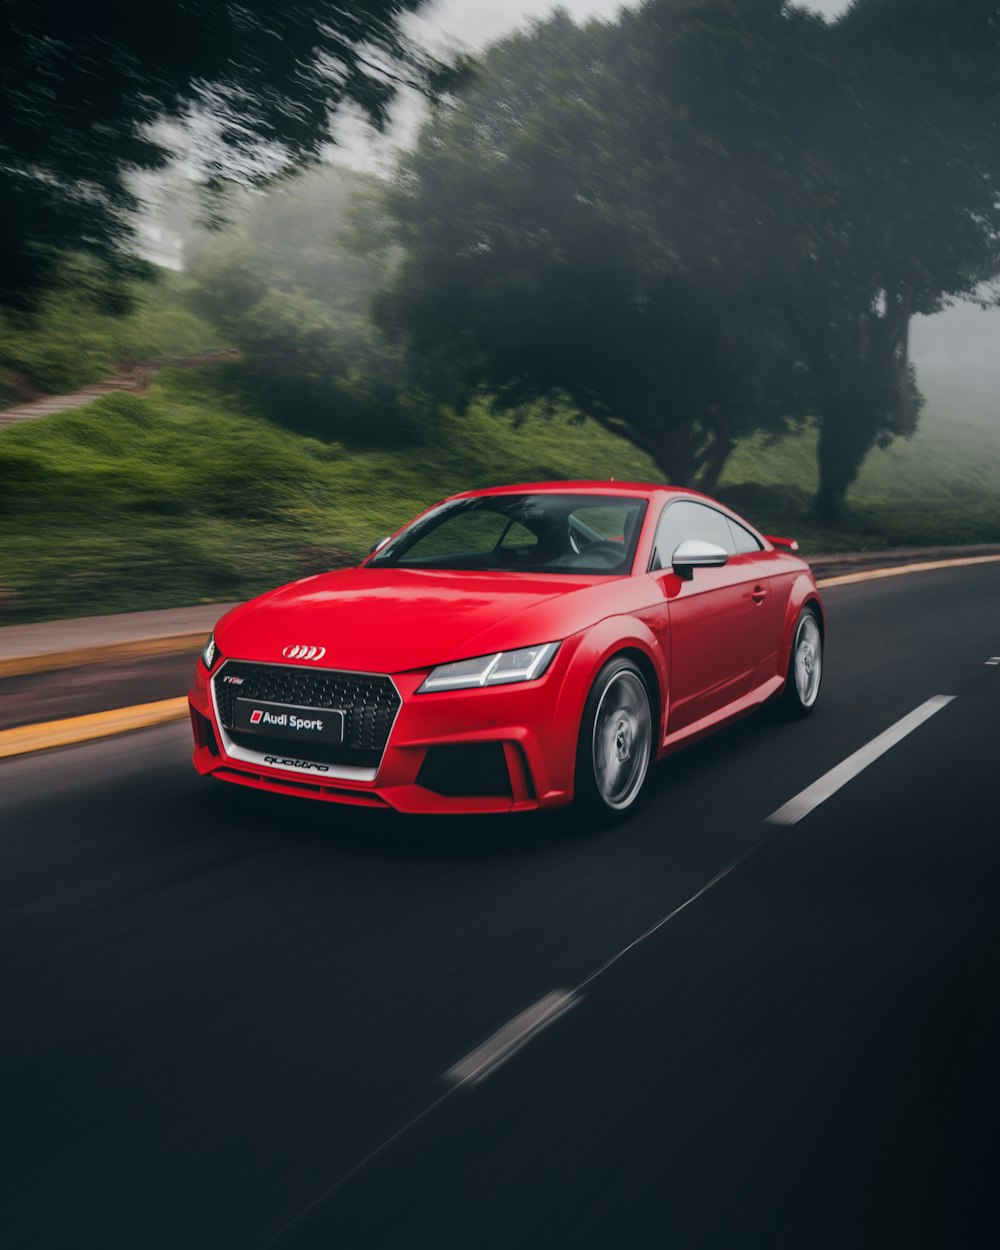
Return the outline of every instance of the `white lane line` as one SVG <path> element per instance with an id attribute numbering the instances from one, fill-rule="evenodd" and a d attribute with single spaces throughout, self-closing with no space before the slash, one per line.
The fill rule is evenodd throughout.
<path id="1" fill-rule="evenodd" d="M 795 824 L 845 785 L 886 752 L 953 700 L 955 696 L 937 695 L 929 699 L 832 769 L 768 817 L 766 823 L 788 826 Z"/>
<path id="2" fill-rule="evenodd" d="M 546 1027 L 580 1001 L 579 996 L 572 991 L 558 989 L 551 992 L 506 1024 L 486 1041 L 445 1073 L 445 1080 L 454 1085 L 475 1085 L 489 1075 Z"/>
<path id="3" fill-rule="evenodd" d="M 582 990 L 713 888 L 761 848 L 759 843 L 744 852 L 689 897 L 591 972 L 572 990 L 554 990 L 512 1021 L 444 1075 L 451 1083 L 439 1096 L 347 1170 L 329 1183 L 323 1191 L 259 1246 L 257 1250 L 271 1250 L 373 1161 L 432 1115 L 461 1088 L 474 1086 L 549 1024 L 581 1001 Z M 503 1047 L 497 1041 L 505 1034 L 509 1035 L 509 1044 Z M 483 1053 L 495 1049 L 495 1057 L 491 1058 Z M 460 1068 L 465 1070 L 465 1075 L 457 1074 Z"/>
<path id="4" fill-rule="evenodd" d="M 436 1111 L 455 1091 L 450 1089 L 445 1091 L 396 1131 L 384 1140 L 360 1160 L 328 1185 L 318 1196 L 301 1209 L 281 1227 L 258 1245 L 257 1250 L 271 1250 L 322 1206 L 369 1164 Z"/>
<path id="5" fill-rule="evenodd" d="M 444 1074 L 444 1078 L 454 1088 L 464 1085 L 473 1086 L 485 1078 L 549 1024 L 581 1001 L 583 990 L 623 958 L 706 894 L 760 848 L 758 843 L 740 855 L 688 898 L 607 959 L 585 977 L 571 990 L 559 989 L 552 991 L 512 1020 L 479 1047 Z"/>
<path id="6" fill-rule="evenodd" d="M 578 984 L 573 992 L 578 994 L 593 981 L 607 971 L 627 954 L 636 948 L 706 894 L 760 848 L 759 842 L 747 850 L 718 873 L 691 896 L 653 924 L 636 938 L 605 961 Z"/>
<path id="7" fill-rule="evenodd" d="M 1000 665 L 1000 657 L 990 657 L 985 663 L 990 666 L 996 666 Z"/>

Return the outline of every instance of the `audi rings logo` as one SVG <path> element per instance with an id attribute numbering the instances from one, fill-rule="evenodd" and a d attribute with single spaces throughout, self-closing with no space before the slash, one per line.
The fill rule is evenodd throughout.
<path id="1" fill-rule="evenodd" d="M 311 645 L 293 645 L 284 647 L 282 654 L 284 658 L 291 659 L 318 661 L 326 655 L 326 647 Z"/>

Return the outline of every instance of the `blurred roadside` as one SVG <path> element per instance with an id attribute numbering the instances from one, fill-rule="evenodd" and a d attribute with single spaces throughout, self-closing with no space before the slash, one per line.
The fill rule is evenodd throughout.
<path id="1" fill-rule="evenodd" d="M 224 603 L 163 610 L 118 614 L 0 627 L 0 678 L 77 668 L 158 655 L 183 653 L 200 650 L 215 623 L 234 604 Z"/>

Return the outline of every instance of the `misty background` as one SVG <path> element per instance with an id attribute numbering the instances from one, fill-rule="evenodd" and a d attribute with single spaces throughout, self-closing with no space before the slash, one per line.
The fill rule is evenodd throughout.
<path id="1" fill-rule="evenodd" d="M 137 15 L 108 0 L 85 13 L 58 3 L 52 14 L 61 42 L 19 18 L 1 54 L 10 121 L 0 136 L 4 192 L 0 308 L 0 618 L 20 620 L 228 599 L 364 556 L 372 542 L 448 492 L 505 481 L 584 477 L 671 481 L 715 492 L 765 530 L 795 533 L 806 553 L 1000 542 L 999 312 L 991 304 L 1000 263 L 996 130 L 1000 57 L 987 3 L 956 9 L 940 0 L 870 0 L 784 5 L 778 0 L 689 0 L 394 4 L 337 7 L 313 2 L 291 15 L 167 3 Z M 108 378 L 108 393 L 55 402 Z"/>

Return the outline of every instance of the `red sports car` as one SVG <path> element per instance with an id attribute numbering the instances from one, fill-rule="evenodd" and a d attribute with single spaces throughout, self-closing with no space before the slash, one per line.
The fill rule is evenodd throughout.
<path id="1" fill-rule="evenodd" d="M 790 540 L 764 536 L 728 508 L 694 491 L 653 485 L 607 482 L 557 482 L 467 492 L 437 504 L 376 548 L 360 567 L 313 576 L 260 596 L 222 617 L 203 654 L 189 695 L 197 771 L 254 788 L 413 813 L 477 813 L 554 807 L 572 802 L 602 821 L 624 817 L 639 799 L 652 762 L 776 696 L 799 716 L 812 710 L 819 694 L 825 626 L 822 604 L 811 572 Z"/>

